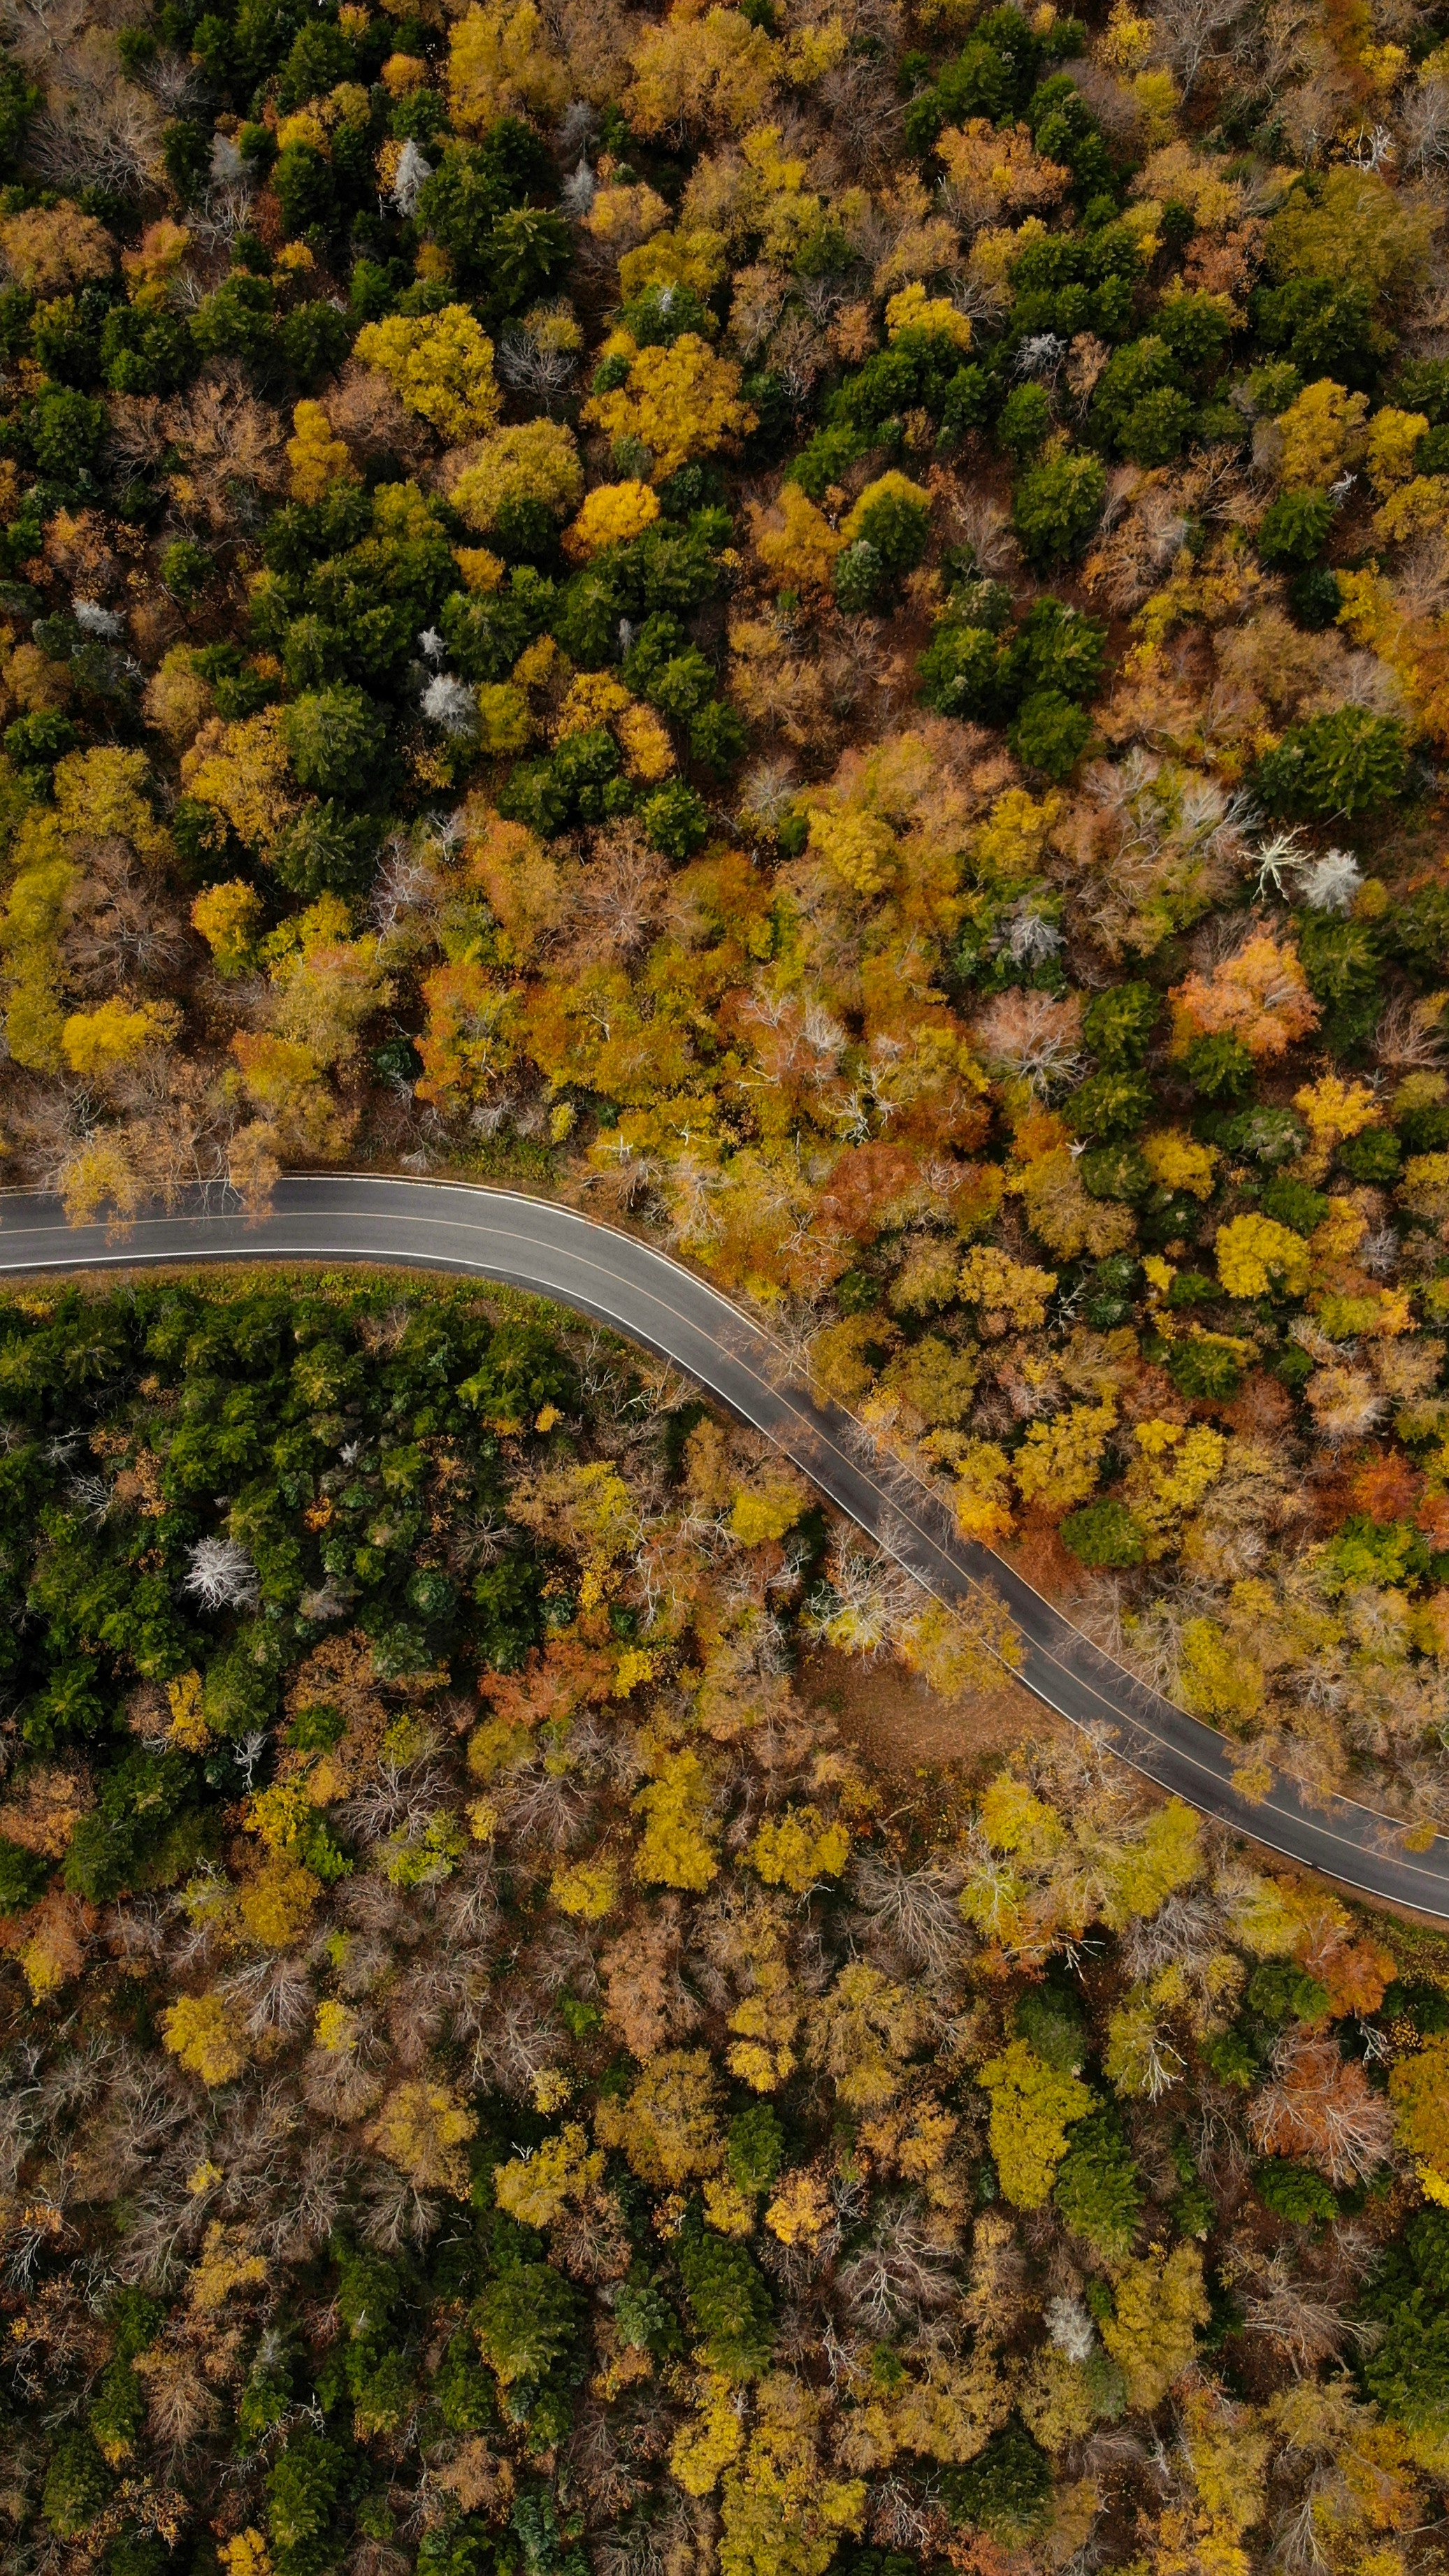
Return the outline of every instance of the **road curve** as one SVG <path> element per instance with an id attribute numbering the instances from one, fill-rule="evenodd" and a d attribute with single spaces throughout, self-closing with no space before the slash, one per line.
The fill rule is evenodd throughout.
<path id="1" fill-rule="evenodd" d="M 774 1442 L 832 1502 L 883 1545 L 923 1587 L 948 1604 L 986 1587 L 1007 1609 L 1022 1641 L 1019 1677 L 1045 1704 L 1102 1740 L 1145 1776 L 1241 1834 L 1370 1895 L 1449 1921 L 1449 1838 L 1439 1834 L 1425 1851 L 1407 1850 L 1404 1827 L 1342 1799 L 1311 1808 L 1284 1779 L 1251 1803 L 1232 1784 L 1236 1749 L 1215 1731 L 1154 1693 L 1106 1656 L 998 1556 L 959 1537 L 935 1496 L 886 1457 L 847 1413 L 789 1383 L 772 1339 L 700 1278 L 637 1239 L 545 1200 L 459 1183 L 331 1174 L 284 1177 L 264 1218 L 250 1221 L 224 1193 L 197 1194 L 170 1213 L 147 1214 L 114 1239 L 103 1226 L 68 1227 L 58 1201 L 39 1195 L 0 1191 L 0 1276 L 205 1261 L 382 1263 L 479 1276 L 542 1295 L 598 1320 L 671 1361 Z"/>

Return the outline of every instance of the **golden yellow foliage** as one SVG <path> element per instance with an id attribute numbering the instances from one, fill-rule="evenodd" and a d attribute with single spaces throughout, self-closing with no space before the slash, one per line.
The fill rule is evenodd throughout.
<path id="1" fill-rule="evenodd" d="M 1305 1239 L 1280 1223 L 1257 1214 L 1244 1214 L 1219 1227 L 1215 1248 L 1218 1275 L 1225 1292 L 1233 1297 L 1256 1298 L 1277 1294 L 1302 1295 L 1310 1282 L 1311 1256 Z"/>
<path id="2" fill-rule="evenodd" d="M 723 235 L 708 227 L 681 227 L 675 230 L 661 229 L 635 249 L 624 252 L 619 261 L 620 289 L 627 299 L 652 288 L 684 286 L 705 299 L 722 284 L 728 272 L 727 245 Z"/>
<path id="3" fill-rule="evenodd" d="M 756 427 L 756 414 L 741 397 L 741 373 L 735 362 L 715 355 L 697 334 L 685 332 L 669 347 L 638 348 L 626 332 L 616 333 L 607 348 L 629 359 L 627 382 L 584 403 L 582 418 L 597 425 L 610 440 L 637 439 L 651 455 L 654 483 L 660 483 L 689 460 L 707 456 Z"/>
<path id="4" fill-rule="evenodd" d="M 811 2169 L 799 2168 L 781 2176 L 765 2214 L 765 2224 L 782 2243 L 789 2245 L 800 2243 L 813 2248 L 834 2218 L 834 2205 L 826 2178 Z"/>
<path id="5" fill-rule="evenodd" d="M 293 435 L 287 446 L 290 498 L 309 507 L 320 501 L 333 481 L 341 479 L 355 482 L 359 479 L 345 441 L 334 436 L 329 416 L 321 403 L 305 400 L 294 406 Z"/>
<path id="6" fill-rule="evenodd" d="M 55 1889 L 26 1916 L 28 1935 L 18 1953 L 34 2006 L 49 2002 L 83 1968 L 84 1948 L 80 1933 L 79 1908 L 76 1900 Z"/>
<path id="7" fill-rule="evenodd" d="M 1203 1616 L 1185 1623 L 1180 1651 L 1179 1688 L 1183 1703 L 1194 1713 L 1236 1727 L 1245 1726 L 1257 1715 L 1264 1701 L 1264 1667 L 1235 1640 L 1230 1640 L 1215 1622 Z"/>
<path id="8" fill-rule="evenodd" d="M 930 297 L 920 280 L 913 280 L 887 301 L 885 315 L 888 339 L 894 341 L 904 332 L 923 332 L 952 342 L 964 352 L 973 343 L 970 319 L 946 297 Z"/>
<path id="9" fill-rule="evenodd" d="M 999 1772 L 983 1792 L 978 1812 L 981 1829 L 994 1849 L 1010 1853 L 1021 1853 L 1033 1859 L 1047 1859 L 1061 1849 L 1067 1837 L 1059 1814 L 1012 1771 Z"/>
<path id="10" fill-rule="evenodd" d="M 863 2479 L 837 2480 L 826 2475 L 817 2450 L 818 2403 L 801 2380 L 780 2372 L 765 2378 L 758 2390 L 756 2420 L 741 2465 L 728 2468 L 723 2481 L 719 2559 L 722 2576 L 824 2576 L 844 2531 L 863 2528 L 867 2492 Z"/>
<path id="11" fill-rule="evenodd" d="M 1196 2331 L 1209 2323 L 1211 2312 L 1204 2285 L 1201 2253 L 1194 2244 L 1178 2243 L 1167 2256 L 1157 2247 L 1143 2260 L 1125 2259 L 1114 2280 L 1115 2315 L 1101 2326 L 1103 2343 L 1127 2376 L 1131 2404 L 1147 2412 L 1155 2408 L 1172 2385 L 1193 2363 Z"/>
<path id="12" fill-rule="evenodd" d="M 948 127 L 937 137 L 936 152 L 946 171 L 946 202 L 966 230 L 1000 222 L 1002 215 L 1039 212 L 1057 203 L 1070 184 L 1070 173 L 1037 153 L 1026 125 L 999 126 L 980 116 L 959 127 Z"/>
<path id="13" fill-rule="evenodd" d="M 1199 1819 L 1193 1810 L 1174 1797 L 1147 1818 L 1128 1839 L 1102 1854 L 1101 1917 L 1113 1930 L 1121 1930 L 1134 1917 L 1148 1918 L 1157 1912 L 1170 1895 L 1201 1876 L 1203 1865 Z"/>
<path id="14" fill-rule="evenodd" d="M 147 682 L 142 701 L 147 723 L 161 731 L 178 754 L 188 746 L 204 721 L 214 712 L 214 692 L 195 669 L 190 646 L 178 645 L 170 648 Z M 13 662 L 9 676 L 14 687 Z"/>
<path id="15" fill-rule="evenodd" d="M 454 445 L 492 427 L 500 404 L 492 369 L 493 346 L 467 306 L 454 304 L 427 316 L 392 315 L 362 329 L 354 346 L 358 358 L 384 375 L 404 405 Z"/>
<path id="16" fill-rule="evenodd" d="M 452 122 L 462 134 L 481 134 L 503 115 L 535 113 L 547 121 L 559 116 L 572 94 L 568 72 L 549 39 L 543 18 L 532 0 L 484 0 L 456 20 L 449 34 L 448 93 Z"/>
<path id="17" fill-rule="evenodd" d="M 1097 2416 L 1091 2380 L 1084 2366 L 1064 2352 L 1049 2345 L 1032 2356 L 1018 2402 L 1023 2421 L 1042 2448 L 1052 2454 L 1086 2437 Z"/>
<path id="18" fill-rule="evenodd" d="M 498 2205 L 522 2223 L 541 2229 L 550 2225 L 568 2205 L 582 2203 L 601 2184 L 605 2163 L 603 2151 L 589 2148 L 586 2132 L 576 2123 L 570 2123 L 556 2136 L 547 2139 L 526 2159 L 518 2158 L 494 2170 L 494 2196 Z"/>
<path id="19" fill-rule="evenodd" d="M 1413 452 L 1430 425 L 1426 415 L 1385 406 L 1374 415 L 1369 427 L 1366 462 L 1370 481 L 1381 501 L 1413 476 Z"/>
<path id="20" fill-rule="evenodd" d="M 563 540 L 565 552 L 576 561 L 587 560 L 613 545 L 630 543 L 658 520 L 661 506 L 651 486 L 635 478 L 596 487 L 585 499 Z"/>
<path id="21" fill-rule="evenodd" d="M 1397 2139 L 1407 2150 L 1449 2183 L 1449 2035 L 1437 2034 L 1396 2060 L 1389 2074 L 1389 2093 L 1395 2109 Z"/>
<path id="22" fill-rule="evenodd" d="M 1012 2040 L 1000 2055 L 979 2067 L 976 2080 L 991 2096 L 990 2131 L 992 2149 L 1006 2197 L 1022 2208 L 1036 2208 L 1046 2200 L 1067 2147 L 1066 2125 L 1085 2116 L 1093 2105 L 1093 2094 L 1076 2076 L 1046 2065 L 1023 2039 Z"/>
<path id="23" fill-rule="evenodd" d="M 1014 1472 L 1023 1500 L 1042 1502 L 1048 1509 L 1063 1512 L 1087 1498 L 1095 1488 L 1103 1449 L 1117 1421 L 1116 1403 L 1110 1398 L 1095 1406 L 1076 1406 L 1046 1422 L 1032 1422 L 1014 1461 Z"/>
<path id="24" fill-rule="evenodd" d="M 600 2146 L 621 2148 L 641 2181 L 675 2191 L 716 2172 L 724 2158 L 718 2123 L 719 2100 L 717 2080 L 707 2051 L 663 2051 L 650 2061 L 625 2100 L 602 2096 L 595 2111 L 595 2136 Z"/>
<path id="25" fill-rule="evenodd" d="M 1309 384 L 1275 423 L 1282 440 L 1281 477 L 1287 488 L 1327 487 L 1363 453 L 1363 427 L 1369 407 L 1365 394 L 1351 393 L 1328 378 Z"/>
<path id="26" fill-rule="evenodd" d="M 868 810 L 845 808 L 834 810 L 817 808 L 809 817 L 809 849 L 823 861 L 842 887 L 858 897 L 868 898 L 883 892 L 892 880 L 897 854 L 896 838 L 884 817 Z"/>
<path id="27" fill-rule="evenodd" d="M 50 209 L 36 207 L 9 215 L 0 226 L 0 248 L 9 274 L 16 284 L 40 298 L 56 298 L 70 290 L 112 276 L 116 244 L 101 223 L 65 199 Z"/>
<path id="28" fill-rule="evenodd" d="M 155 1045 L 169 1043 L 179 1031 L 182 1015 L 171 1002 L 154 1002 L 132 1007 L 116 996 L 92 1010 L 68 1015 L 61 1030 L 61 1049 L 70 1070 L 84 1077 L 103 1077 L 110 1071 L 133 1063 Z"/>
<path id="29" fill-rule="evenodd" d="M 281 1950 L 293 1947 L 306 1929 L 314 1906 L 321 1893 L 321 1883 L 310 1870 L 281 1854 L 274 1854 L 241 1888 L 238 1901 L 240 1917 L 249 1935 L 264 1946 Z"/>
<path id="30" fill-rule="evenodd" d="M 1315 1145 L 1333 1145 L 1381 1122 L 1383 1109 L 1369 1084 L 1345 1080 L 1336 1073 L 1329 1073 L 1295 1091 L 1293 1105 L 1308 1123 Z"/>
<path id="31" fill-rule="evenodd" d="M 355 2048 L 359 2028 L 357 2016 L 346 2006 L 336 1999 L 324 1999 L 318 2006 L 313 2028 L 314 2045 L 328 2054 L 348 2054 Z"/>
<path id="32" fill-rule="evenodd" d="M 896 1635 L 896 1651 L 903 1666 L 920 1674 L 932 1689 L 947 1697 L 995 1686 L 1000 1680 L 1000 1665 L 1017 1670 L 1021 1661 L 1021 1642 L 1009 1613 L 996 1597 L 984 1589 L 965 1597 L 955 1610 L 940 1601 L 929 1601 L 901 1623 Z M 957 1522 L 961 1524 L 960 1494 L 958 1489 Z"/>
<path id="33" fill-rule="evenodd" d="M 600 1860 L 588 1860 L 562 1865 L 553 1872 L 550 1884 L 551 1899 L 566 1914 L 590 1921 L 600 1920 L 610 1912 L 619 1899 L 619 1873 L 612 1861 L 606 1857 Z"/>
<path id="34" fill-rule="evenodd" d="M 670 211 L 667 201 L 645 182 L 607 184 L 599 188 L 584 223 L 587 231 L 597 243 L 613 246 L 621 254 L 668 226 Z"/>
<path id="35" fill-rule="evenodd" d="M 1046 1319 L 1046 1302 L 1057 1286 L 1057 1275 L 1020 1263 L 990 1244 L 977 1244 L 967 1251 L 959 1272 L 958 1293 L 962 1300 L 980 1308 L 983 1331 L 998 1335 L 1009 1329 L 1026 1332 L 1040 1329 Z"/>
<path id="36" fill-rule="evenodd" d="M 541 503 L 560 520 L 576 506 L 583 488 L 583 473 L 576 442 L 566 426 L 544 418 L 495 430 L 453 485 L 451 500 L 470 528 L 485 536 L 496 530 L 505 514 L 525 503 Z"/>
<path id="37" fill-rule="evenodd" d="M 740 2454 L 745 2442 L 744 2418 L 735 2384 L 725 2373 L 706 2373 L 702 2377 L 700 2398 L 696 2410 L 676 2434 L 669 2456 L 670 2473 L 687 2494 L 701 2498 L 714 2490 L 724 2469 Z"/>
<path id="38" fill-rule="evenodd" d="M 774 39 L 736 10 L 715 5 L 701 11 L 694 0 L 677 0 L 662 25 L 646 29 L 632 49 L 634 78 L 622 102 L 634 130 L 646 137 L 703 129 L 715 133 L 739 132 L 761 115 L 781 67 L 781 50 Z"/>
<path id="39" fill-rule="evenodd" d="M 223 1998 L 215 1993 L 196 1997 L 182 1996 L 161 2015 L 163 2045 L 185 2068 L 213 2088 L 231 2082 L 242 2072 L 249 2058 L 243 2035 L 234 2027 Z"/>
<path id="40" fill-rule="evenodd" d="M 243 880 L 231 880 L 205 888 L 196 898 L 191 909 L 191 923 L 210 947 L 215 968 L 223 977 L 232 978 L 253 970 L 256 960 L 256 940 L 265 914 L 261 898 L 254 887 Z"/>
<path id="41" fill-rule="evenodd" d="M 1201 1200 L 1211 1197 L 1218 1158 L 1217 1149 L 1209 1145 L 1197 1143 L 1175 1128 L 1148 1135 L 1141 1141 L 1144 1158 L 1154 1179 L 1166 1189 L 1185 1191 Z"/>
<path id="42" fill-rule="evenodd" d="M 728 1520 L 729 1533 L 743 1546 L 751 1547 L 783 1538 L 805 1512 L 811 1497 L 801 1481 L 787 1472 L 776 1471 L 758 1486 L 742 1488 L 735 1496 Z"/>
<path id="43" fill-rule="evenodd" d="M 264 2256 L 245 2252 L 245 2231 L 238 2227 L 228 2228 L 221 2220 L 212 2220 L 207 2227 L 200 2256 L 188 2282 L 188 2303 L 197 2314 L 214 2313 L 236 2290 L 258 2287 L 267 2280 L 268 2267 Z"/>
<path id="44" fill-rule="evenodd" d="M 625 760 L 626 773 L 633 779 L 647 784 L 656 782 L 670 774 L 677 765 L 667 728 L 651 708 L 633 703 L 620 712 L 614 726 Z"/>
<path id="45" fill-rule="evenodd" d="M 252 2525 L 218 2545 L 217 2557 L 229 2576 L 273 2576 L 273 2564 L 263 2534 Z"/>
<path id="46" fill-rule="evenodd" d="M 477 2132 L 478 2115 L 459 2099 L 451 2084 L 440 2080 L 419 2079 L 395 2085 L 368 2131 L 368 2142 L 423 2190 L 442 2190 L 459 2199 L 467 2199 L 470 2185 L 468 2162 L 462 2148 Z"/>
<path id="47" fill-rule="evenodd" d="M 718 1858 L 704 1831 L 710 1808 L 710 1783 L 703 1764 L 697 1754 L 686 1750 L 666 1756 L 655 1778 L 635 1797 L 634 1810 L 645 1818 L 645 1831 L 634 1860 L 634 1875 L 643 1883 L 698 1891 L 710 1884 L 718 1872 Z"/>
<path id="48" fill-rule="evenodd" d="M 755 2216 L 754 2201 L 726 2176 L 716 2176 L 705 2180 L 702 2196 L 706 2223 L 720 2234 L 744 2237 L 753 2231 Z"/>
<path id="49" fill-rule="evenodd" d="M 769 1885 L 782 1885 L 800 1897 L 821 1879 L 838 1877 L 848 1864 L 852 1841 L 848 1827 L 839 1821 L 826 1825 L 814 1806 L 788 1807 L 760 1825 L 747 1855 L 758 1875 Z"/>
<path id="50" fill-rule="evenodd" d="M 725 2055 L 729 2070 L 758 2094 L 770 2094 L 791 2076 L 798 2062 L 795 2045 L 801 2018 L 799 2000 L 782 1961 L 767 1958 L 755 1963 L 755 1988 L 733 2009 L 728 2026 L 734 2038 Z"/>
<path id="51" fill-rule="evenodd" d="M 170 835 L 157 820 L 148 791 L 151 777 L 144 753 L 100 745 L 90 751 L 71 753 L 58 763 L 54 775 L 55 818 L 62 831 L 93 839 L 112 834 L 127 841 L 140 858 L 159 868 L 172 857 Z"/>
<path id="52" fill-rule="evenodd" d="M 840 1970 L 812 2019 L 808 2035 L 810 2058 L 832 2075 L 839 2098 L 853 2110 L 866 2113 L 882 2109 L 901 2090 L 906 2060 L 924 2035 L 921 2000 L 908 1989 L 892 1984 L 880 1971 L 863 1961 L 852 1961 Z"/>
<path id="53" fill-rule="evenodd" d="M 181 762 L 181 780 L 189 796 L 218 810 L 243 842 L 262 849 L 269 845 L 296 811 L 299 802 L 283 730 L 283 710 L 271 706 L 256 716 L 228 724 L 215 717 L 202 726 Z"/>
<path id="54" fill-rule="evenodd" d="M 823 591 L 830 583 L 833 563 L 847 541 L 797 483 L 785 482 L 771 505 L 751 504 L 749 511 L 755 550 L 776 588 Z"/>

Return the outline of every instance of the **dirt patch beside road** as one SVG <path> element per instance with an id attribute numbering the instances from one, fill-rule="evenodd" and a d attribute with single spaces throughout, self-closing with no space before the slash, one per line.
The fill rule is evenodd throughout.
<path id="1" fill-rule="evenodd" d="M 989 1770 L 1016 1745 L 1061 1733 L 1065 1723 L 1022 1686 L 1004 1675 L 999 1685 L 947 1700 L 893 1663 L 870 1664 L 827 1648 L 804 1658 L 797 1681 L 804 1700 L 833 1716 L 844 1735 L 873 1766 L 899 1776 L 958 1765 L 971 1777 Z"/>

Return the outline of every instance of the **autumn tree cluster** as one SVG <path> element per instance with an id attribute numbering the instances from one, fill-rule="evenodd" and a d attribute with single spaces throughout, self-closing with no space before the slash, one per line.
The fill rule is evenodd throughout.
<path id="1" fill-rule="evenodd" d="M 6 2564 L 130 2576 L 570 2576 L 669 2564 L 699 2576 L 872 2576 L 912 2568 L 1251 2565 L 1290 2548 L 1339 2576 L 1429 2570 L 1449 2472 L 1449 1957 L 1441 1941 L 1265 1871 L 1175 1803 L 1147 1803 L 1110 1754 L 1047 1742 L 916 1788 L 873 1777 L 826 1714 L 819 1676 L 867 1654 L 889 1688 L 959 1691 L 982 1641 L 945 1633 L 767 1452 L 619 1349 L 509 1301 L 312 1280 L 22 1298 L 0 1308 L 7 1713 L 0 1728 L 0 2226 L 5 2246 Z"/>
<path id="2" fill-rule="evenodd" d="M 4 1169 L 94 1218 L 225 1180 L 257 1206 L 285 1167 L 344 1162 L 506 1176 L 643 1228 L 768 1314 L 981 1542 L 1022 1545 L 1028 1570 L 1167 1692 L 1241 1741 L 1240 1780 L 1357 1790 L 1415 1832 L 1439 1816 L 1449 1615 L 1449 908 L 1439 776 L 1449 739 L 1449 378 L 1443 305 L 1449 54 L 1420 0 L 1350 11 L 1172 0 L 1158 13 L 771 0 L 321 7 L 176 0 L 128 19 L 77 4 L 15 14 L 0 67 L 0 952 Z"/>

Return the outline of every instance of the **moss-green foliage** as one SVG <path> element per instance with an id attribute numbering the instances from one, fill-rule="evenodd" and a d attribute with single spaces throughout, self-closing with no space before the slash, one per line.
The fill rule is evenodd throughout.
<path id="1" fill-rule="evenodd" d="M 76 2432 L 64 2437 L 54 2449 L 45 2477 L 42 2501 L 43 2514 L 53 2533 L 62 2540 L 78 2539 L 92 2527 L 109 2499 L 112 2483 L 103 2460 L 88 2432 Z"/>
<path id="2" fill-rule="evenodd" d="M 1258 533 L 1258 548 L 1264 562 L 1276 568 L 1299 567 L 1312 563 L 1322 550 L 1332 529 L 1334 514 L 1333 503 L 1326 493 L 1311 491 L 1289 491 L 1278 496 L 1268 508 Z"/>
<path id="3" fill-rule="evenodd" d="M 1109 2257 L 1123 2254 L 1130 2248 L 1141 2212 L 1143 2197 L 1135 2162 L 1117 2114 L 1108 2107 L 1073 2125 L 1067 2155 L 1058 2171 L 1053 2196 L 1068 2226 L 1101 2254 Z"/>
<path id="4" fill-rule="evenodd" d="M 732 2180 L 742 2191 L 759 2191 L 770 2187 L 783 2163 L 785 2142 L 778 2118 L 768 2102 L 755 2102 L 738 2112 L 730 2123 L 726 2149 L 727 2165 Z"/>
<path id="5" fill-rule="evenodd" d="M 1064 1542 L 1085 1565 L 1107 1568 L 1124 1568 L 1142 1563 L 1147 1550 L 1144 1533 L 1127 1506 L 1108 1498 L 1070 1513 L 1060 1526 Z"/>
<path id="6" fill-rule="evenodd" d="M 1106 496 L 1106 472 L 1099 459 L 1083 451 L 1067 454 L 1032 467 L 1017 481 L 1013 504 L 1013 525 L 1026 556 L 1038 570 L 1068 561 L 1081 550 L 1097 522 Z"/>
<path id="7" fill-rule="evenodd" d="M 1383 808 L 1403 791 L 1406 780 L 1406 742 L 1402 722 L 1355 707 L 1344 707 L 1289 728 L 1280 744 L 1260 761 L 1256 774 L 1257 789 L 1271 813 L 1305 816 L 1320 821 L 1351 820 Z"/>
<path id="8" fill-rule="evenodd" d="M 711 2367 L 739 2380 L 755 2376 L 767 2365 L 773 2339 L 773 2310 L 766 2285 L 747 2247 L 707 2231 L 681 2246 L 679 2260 L 691 2318 Z"/>
<path id="9" fill-rule="evenodd" d="M 958 2529 L 979 2529 L 1002 2541 L 1021 2543 L 1044 2518 L 1051 2489 L 1051 2468 L 1045 2455 L 1020 2422 L 1015 2419 L 993 2436 L 978 2456 L 965 2466 L 947 2469 L 942 2478 L 942 2494 L 952 2521 Z"/>
<path id="10" fill-rule="evenodd" d="M 1321 2175 L 1308 2166 L 1281 2157 L 1266 2160 L 1255 2170 L 1254 2185 L 1260 2199 L 1275 2215 L 1299 2226 L 1332 2221 L 1338 2214 L 1337 2197 Z"/>
<path id="11" fill-rule="evenodd" d="M 326 2566 L 335 2554 L 335 2512 L 344 2469 L 344 2456 L 338 2445 L 305 2425 L 293 2432 L 266 2479 L 268 2533 L 275 2563 L 284 2576 L 311 2576 L 311 2571 Z"/>
<path id="12" fill-rule="evenodd" d="M 1449 2420 L 1449 2313 L 1444 2305 L 1449 2292 L 1449 2213 L 1433 2207 L 1421 2210 L 1377 2272 L 1368 2292 L 1367 2310 L 1380 2332 L 1358 2366 L 1364 2387 L 1390 2417 L 1412 2431 L 1440 2431 Z"/>
<path id="13" fill-rule="evenodd" d="M 475 2304 L 471 2319 L 483 2356 L 497 2376 L 506 2401 L 515 2384 L 543 2381 L 572 2348 L 577 2324 L 577 2301 L 567 2282 L 547 2264 L 521 2262 L 501 2272 Z"/>

